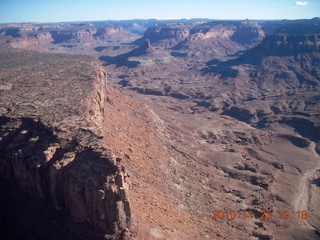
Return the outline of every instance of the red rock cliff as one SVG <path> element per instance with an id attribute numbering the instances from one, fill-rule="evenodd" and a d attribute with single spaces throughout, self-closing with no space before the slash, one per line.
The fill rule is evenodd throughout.
<path id="1" fill-rule="evenodd" d="M 319 51 L 320 39 L 319 35 L 317 34 L 294 35 L 286 34 L 275 34 L 277 35 L 272 35 L 268 36 L 262 41 L 261 45 L 261 49 L 267 51 L 280 51 L 284 53 L 285 52 L 314 52 Z"/>
<path id="2" fill-rule="evenodd" d="M 120 159 L 116 159 L 112 152 L 103 146 L 100 139 L 104 137 L 102 128 L 106 94 L 106 74 L 91 57 L 46 54 L 30 52 L 19 50 L 11 50 L 7 52 L 1 52 L 0 56 L 3 67 L 1 87 L 0 122 L 0 177 L 8 179 L 12 179 L 19 183 L 21 189 L 39 198 L 47 198 L 51 200 L 57 210 L 68 212 L 76 226 L 80 223 L 85 223 L 98 230 L 93 235 L 80 233 L 74 230 L 79 237 L 84 239 L 101 237 L 105 234 L 117 235 L 131 227 L 131 210 L 129 196 L 129 183 L 127 173 Z M 15 61 L 15 66 L 10 65 L 11 61 Z"/>

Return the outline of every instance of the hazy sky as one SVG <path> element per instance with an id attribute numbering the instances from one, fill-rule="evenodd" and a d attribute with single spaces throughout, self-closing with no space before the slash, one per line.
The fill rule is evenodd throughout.
<path id="1" fill-rule="evenodd" d="M 112 20 L 131 19 L 147 19 L 151 18 L 166 19 L 195 18 L 226 19 L 295 19 L 320 17 L 320 0 L 297 1 L 293 0 L 0 0 L 0 23 L 17 22 L 49 22 L 72 21 Z"/>

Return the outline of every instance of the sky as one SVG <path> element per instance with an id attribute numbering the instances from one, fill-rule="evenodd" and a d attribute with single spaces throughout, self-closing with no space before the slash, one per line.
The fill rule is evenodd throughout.
<path id="1" fill-rule="evenodd" d="M 293 0 L 0 0 L 0 23 L 23 22 L 55 22 L 78 21 L 115 20 L 140 19 L 148 19 L 152 18 L 163 19 L 199 18 L 220 19 L 260 19 L 264 20 L 273 19 L 309 19 L 315 17 L 320 17 L 320 0 L 297 1 Z"/>

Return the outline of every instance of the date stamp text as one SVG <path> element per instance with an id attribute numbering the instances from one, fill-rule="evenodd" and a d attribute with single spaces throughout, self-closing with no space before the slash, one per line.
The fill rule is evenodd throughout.
<path id="1" fill-rule="evenodd" d="M 248 210 L 237 211 L 233 210 L 227 211 L 229 210 L 213 210 L 212 215 L 212 219 L 217 220 L 222 220 L 227 219 L 231 220 L 240 219 L 252 219 L 269 220 L 273 218 L 285 219 L 286 220 L 294 218 L 298 219 L 302 219 L 306 220 L 308 217 L 308 212 L 305 210 L 299 210 L 295 212 L 294 212 L 287 210 L 274 211 L 270 210 L 262 210 L 258 211 Z"/>

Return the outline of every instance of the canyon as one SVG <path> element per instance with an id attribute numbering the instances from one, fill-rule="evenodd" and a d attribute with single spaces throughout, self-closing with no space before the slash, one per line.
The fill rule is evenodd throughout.
<path id="1" fill-rule="evenodd" d="M 207 19 L 107 21 L 75 23 L 22 23 L 0 25 L 0 122 L 1 126 L 0 155 L 1 192 L 5 193 L 0 200 L 2 210 L 11 205 L 1 215 L 3 240 L 24 236 L 28 238 L 71 239 L 296 239 L 318 239 L 320 233 L 319 190 L 320 168 L 320 112 L 319 90 L 320 72 L 320 18 L 306 20 L 256 21 L 215 21 Z M 26 228 L 20 226 L 30 216 L 35 213 Z M 44 219 L 36 228 L 37 219 Z M 268 219 L 263 213 L 273 213 Z M 291 216 L 284 218 L 284 211 Z"/>

